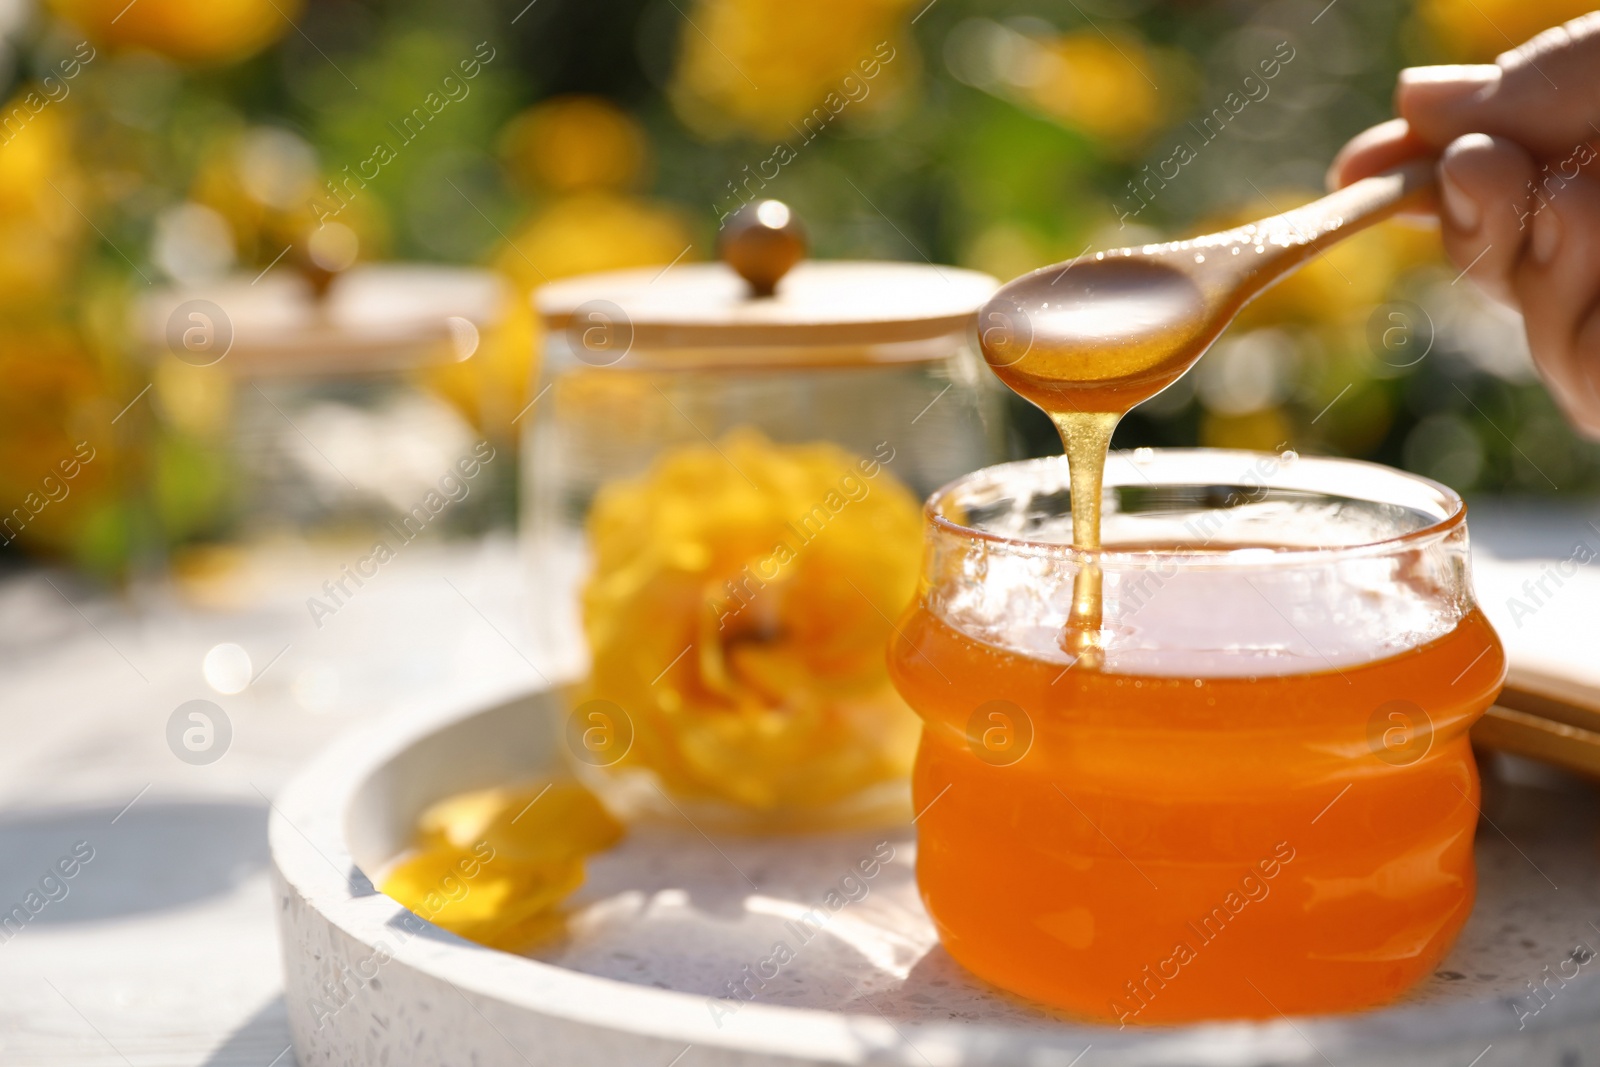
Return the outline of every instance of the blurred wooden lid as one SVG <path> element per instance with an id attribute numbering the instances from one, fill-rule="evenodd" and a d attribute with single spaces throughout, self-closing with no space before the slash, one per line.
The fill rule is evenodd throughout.
<path id="1" fill-rule="evenodd" d="M 218 365 L 219 369 L 249 377 L 327 377 L 385 373 L 425 364 L 462 360 L 476 351 L 480 331 L 496 324 L 503 314 L 508 288 L 498 274 L 478 269 L 415 264 L 361 265 L 339 275 L 320 302 L 303 276 L 285 269 L 251 279 L 244 275 L 159 291 L 140 304 L 138 325 L 148 351 L 157 356 L 170 355 L 194 366 Z"/>
<path id="2" fill-rule="evenodd" d="M 900 262 L 804 261 L 804 235 L 787 208 L 774 200 L 751 203 L 726 225 L 719 246 L 724 261 L 589 274 L 541 286 L 535 302 L 547 330 L 571 332 L 576 339 L 597 326 L 608 333 L 607 348 L 614 347 L 620 334 L 626 346 L 650 349 L 874 344 L 924 340 L 964 330 L 1000 283 L 990 275 L 951 267 Z"/>

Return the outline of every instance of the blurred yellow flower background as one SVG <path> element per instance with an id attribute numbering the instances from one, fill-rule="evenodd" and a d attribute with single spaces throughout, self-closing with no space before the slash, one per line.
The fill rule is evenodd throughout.
<path id="1" fill-rule="evenodd" d="M 1365 349 L 1367 320 L 1406 272 L 1438 261 L 1437 231 L 1432 223 L 1392 219 L 1339 242 L 1273 286 L 1243 310 L 1238 319 L 1196 372 L 1204 407 L 1199 427 L 1200 443 L 1209 447 L 1277 451 L 1305 441 L 1312 428 L 1296 417 L 1286 390 L 1261 388 L 1252 404 L 1250 386 L 1230 391 L 1220 384 L 1231 375 L 1268 379 L 1293 373 L 1309 393 L 1312 418 L 1337 397 L 1350 402 L 1350 411 L 1317 427 L 1327 443 L 1346 453 L 1360 454 L 1376 445 L 1390 428 L 1394 412 L 1386 394 L 1367 388 L 1381 369 L 1370 359 L 1333 358 L 1335 354 Z M 1237 212 L 1200 222 L 1197 231 L 1221 230 L 1305 204 L 1321 194 L 1313 190 L 1288 188 L 1262 191 L 1258 199 Z M 1251 357 L 1262 358 L 1264 349 L 1304 364 L 1293 369 L 1254 364 Z M 1229 368 L 1236 356 L 1244 356 L 1241 367 Z"/>
<path id="2" fill-rule="evenodd" d="M 1193 83 L 1192 61 L 1181 52 L 1152 45 L 1129 23 L 1108 23 L 1061 32 L 1034 18 L 1011 23 L 973 18 L 958 26 L 949 44 L 955 68 L 962 80 L 1083 135 L 1098 150 L 1121 156 L 1133 152 L 1183 105 L 1184 90 Z"/>
<path id="3" fill-rule="evenodd" d="M 94 41 L 112 47 L 145 48 L 184 62 L 217 63 L 239 60 L 267 46 L 290 29 L 302 6 L 302 0 L 133 0 L 49 0 L 54 10 L 83 29 Z"/>
<path id="4" fill-rule="evenodd" d="M 116 412 L 108 397 L 108 371 L 86 334 L 61 311 L 70 302 L 72 274 L 78 269 L 89 224 L 78 206 L 91 204 L 86 178 L 74 159 L 69 103 L 52 103 L 33 113 L 24 102 L 32 90 L 26 86 L 5 108 L 8 116 L 27 115 L 26 122 L 8 127 L 9 138 L 0 150 L 0 383 L 0 521 L 0 543 L 17 542 L 38 553 L 80 549 L 96 534 L 96 517 L 103 514 L 116 465 L 105 426 Z M 75 474 L 64 479 L 62 462 L 69 462 Z M 93 456 L 89 463 L 77 463 L 74 457 Z"/>
<path id="5" fill-rule="evenodd" d="M 1178 83 L 1183 64 L 1152 47 L 1130 27 L 1114 25 L 1103 31 L 1087 29 L 1051 34 L 1034 28 L 1028 34 L 992 22 L 969 32 L 969 46 L 985 53 L 973 59 L 985 68 L 981 81 L 1011 100 L 1093 140 L 1098 146 L 1118 154 L 1135 148 L 1169 117 L 1167 102 L 1158 86 L 1164 82 L 1171 89 Z"/>
<path id="6" fill-rule="evenodd" d="M 1558 25 L 1594 9 L 1592 0 L 1418 0 L 1417 13 L 1427 32 L 1453 61 L 1488 62 L 1499 54 L 1510 50 L 1544 29 Z"/>
<path id="7" fill-rule="evenodd" d="M 677 210 L 629 191 L 649 173 L 648 140 L 636 119 L 611 102 L 595 97 L 576 95 L 555 98 L 520 113 L 508 123 L 500 138 L 501 155 L 511 175 L 541 203 L 511 234 L 494 258 L 494 267 L 514 282 L 503 322 L 484 337 L 475 357 L 467 362 L 442 365 L 428 374 L 428 381 L 485 431 L 509 438 L 513 430 L 511 422 L 532 398 L 541 342 L 532 308 L 532 294 L 543 282 L 595 271 L 668 263 L 678 257 L 693 258 L 688 227 Z"/>
<path id="8" fill-rule="evenodd" d="M 1041 43 L 1042 56 L 1023 93 L 1033 105 L 1094 137 L 1114 142 L 1138 139 L 1148 134 L 1165 115 L 1155 77 L 1155 62 L 1143 42 L 1132 33 L 1118 32 L 1119 41 L 1089 30 L 1062 35 Z"/>
<path id="9" fill-rule="evenodd" d="M 316 153 L 302 138 L 281 127 L 257 126 L 230 133 L 206 146 L 190 190 L 191 200 L 218 213 L 227 223 L 240 263 L 268 265 L 287 247 L 291 250 L 285 261 L 301 267 L 309 266 L 309 245 L 319 232 L 334 224 L 347 229 L 354 239 L 356 254 L 361 260 L 384 259 L 389 241 L 387 221 L 370 198 L 353 197 L 341 205 L 328 196 L 325 185 L 339 176 L 319 174 Z M 336 219 L 321 217 L 332 205 L 338 207 Z"/>
<path id="10" fill-rule="evenodd" d="M 567 194 L 597 189 L 620 190 L 633 187 L 645 176 L 648 156 L 647 138 L 637 121 L 610 101 L 594 96 L 574 95 L 552 99 L 518 114 L 506 126 L 500 137 L 501 154 L 514 178 L 535 193 Z"/>
<path id="11" fill-rule="evenodd" d="M 178 546 L 236 534 L 231 508 L 252 490 L 229 474 L 236 425 L 244 412 L 206 369 L 151 362 L 128 317 L 146 293 L 271 270 L 322 283 L 346 258 L 480 264 L 509 278 L 507 306 L 467 358 L 408 373 L 498 444 L 508 445 L 561 391 L 533 406 L 542 345 L 529 297 L 547 281 L 592 271 L 709 259 L 717 220 L 753 194 L 787 200 L 810 228 L 818 257 L 958 262 L 1008 276 L 1094 249 L 1196 233 L 1263 189 L 1280 208 L 1308 190 L 1345 137 L 1389 114 L 1395 69 L 1410 62 L 1483 61 L 1593 6 L 1585 0 L 1429 0 L 1317 10 L 1314 24 L 1287 5 L 992 5 L 920 0 L 691 0 L 592 18 L 582 0 L 550 0 L 508 13 L 490 0 L 386 5 L 260 0 L 45 0 L 0 13 L 11 49 L 0 173 L 0 366 L 16 386 L 0 399 L 0 486 L 13 506 L 81 439 L 101 450 L 68 499 L 41 510 L 16 548 L 126 575 L 134 555 L 157 567 Z M 1434 236 L 1387 227 L 1333 250 L 1257 303 L 1190 377 L 1123 423 L 1126 444 L 1292 446 L 1358 455 L 1453 479 L 1458 488 L 1575 492 L 1600 486 L 1600 457 L 1570 436 L 1540 389 L 1515 333 L 1501 333 L 1443 262 Z M 1367 319 L 1395 300 L 1439 310 L 1437 355 L 1412 368 L 1373 348 Z M 374 176 L 350 177 L 430 94 L 452 100 Z M 1220 105 L 1236 116 L 1172 177 L 1173 151 Z M 1056 448 L 1049 429 L 1021 412 L 1016 433 L 1024 452 Z M 516 509 L 507 468 L 482 521 L 507 523 Z M 1295 47 L 1298 58 L 1253 94 L 1243 79 Z M 331 225 L 321 225 L 329 178 L 350 194 Z M 1250 96 L 1248 111 L 1225 105 L 1230 94 Z M 109 419 L 143 396 L 113 430 Z"/>
<path id="12" fill-rule="evenodd" d="M 84 181 L 73 157 L 69 122 L 60 105 L 50 105 L 32 116 L 7 140 L 0 154 L 0 306 L 10 315 L 36 310 L 39 301 L 57 297 L 72 266 L 87 222 L 72 204 L 84 201 Z M 30 114 L 24 102 L 30 91 L 25 89 L 5 105 L 5 115 Z"/>
<path id="13" fill-rule="evenodd" d="M 670 96 L 680 118 L 693 129 L 714 138 L 739 133 L 790 140 L 797 132 L 795 124 L 824 104 L 830 92 L 843 99 L 862 90 L 845 85 L 846 77 L 868 90 L 850 108 L 871 113 L 887 105 L 908 85 L 916 64 L 903 26 L 913 0 L 824 0 L 820 3 L 796 4 L 778 0 L 701 0 L 687 13 L 692 28 L 680 37 L 680 57 Z M 876 73 L 864 81 L 863 61 Z"/>
<path id="14" fill-rule="evenodd" d="M 716 447 L 690 446 L 666 453 L 640 478 L 611 483 L 598 494 L 587 524 L 595 569 L 583 596 L 584 622 L 593 668 L 577 699 L 612 700 L 631 718 L 635 738 L 622 766 L 648 768 L 679 798 L 718 801 L 762 816 L 816 818 L 874 785 L 901 779 L 910 768 L 918 722 L 889 684 L 884 658 L 892 616 L 911 599 L 920 562 L 921 517 L 916 500 L 876 461 L 857 458 L 831 444 L 777 445 L 750 429 L 730 433 Z"/>

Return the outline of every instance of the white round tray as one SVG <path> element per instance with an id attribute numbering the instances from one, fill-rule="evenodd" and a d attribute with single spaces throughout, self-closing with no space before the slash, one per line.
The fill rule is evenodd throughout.
<path id="1" fill-rule="evenodd" d="M 1478 839 L 1479 894 L 1476 909 L 1455 950 L 1429 980 L 1396 1007 L 1355 1015 L 1121 1030 L 1063 1021 L 968 977 L 939 947 L 914 891 L 912 830 L 762 840 L 707 837 L 692 828 L 639 828 L 617 849 L 592 859 L 569 938 L 532 959 L 483 948 L 426 923 L 374 888 L 367 875 L 400 853 L 423 806 L 457 791 L 527 778 L 559 764 L 552 697 L 535 694 L 497 704 L 417 713 L 338 743 L 291 783 L 273 807 L 270 829 L 290 1020 L 300 1067 L 430 1064 L 693 1067 L 771 1064 L 1045 1065 L 1382 1064 L 1452 1067 L 1576 1067 L 1600 1047 L 1600 982 L 1592 948 L 1600 945 L 1600 812 L 1589 790 L 1492 782 Z M 741 981 L 800 915 L 816 907 L 860 858 L 894 852 L 872 879 L 847 886 L 857 899 L 840 908 L 752 1001 L 731 1009 L 726 983 Z"/>

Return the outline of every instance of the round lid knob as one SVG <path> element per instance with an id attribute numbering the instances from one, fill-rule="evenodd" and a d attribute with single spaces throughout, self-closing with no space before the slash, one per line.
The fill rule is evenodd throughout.
<path id="1" fill-rule="evenodd" d="M 786 204 L 776 199 L 750 202 L 736 212 L 719 237 L 719 252 L 722 259 L 746 280 L 754 297 L 772 297 L 781 278 L 806 255 L 808 248 L 805 230 Z"/>

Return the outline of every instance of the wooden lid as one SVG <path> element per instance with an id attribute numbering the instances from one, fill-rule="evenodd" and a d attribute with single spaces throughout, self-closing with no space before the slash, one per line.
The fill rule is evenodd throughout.
<path id="1" fill-rule="evenodd" d="M 899 262 L 801 261 L 805 238 L 786 208 L 774 200 L 748 205 L 728 225 L 720 245 L 725 262 L 597 273 L 551 283 L 537 290 L 536 304 L 547 330 L 572 332 L 578 338 L 600 325 L 606 335 L 604 348 L 684 348 L 874 344 L 923 340 L 963 330 L 1000 283 L 990 275 L 951 267 Z"/>
<path id="2" fill-rule="evenodd" d="M 476 269 L 400 263 L 356 267 L 335 277 L 324 299 L 317 299 L 306 279 L 290 271 L 274 271 L 260 277 L 236 276 L 158 292 L 141 304 L 139 326 L 149 352 L 250 377 L 325 377 L 389 372 L 414 366 L 469 358 L 477 347 L 480 331 L 499 322 L 508 289 L 499 275 Z"/>

